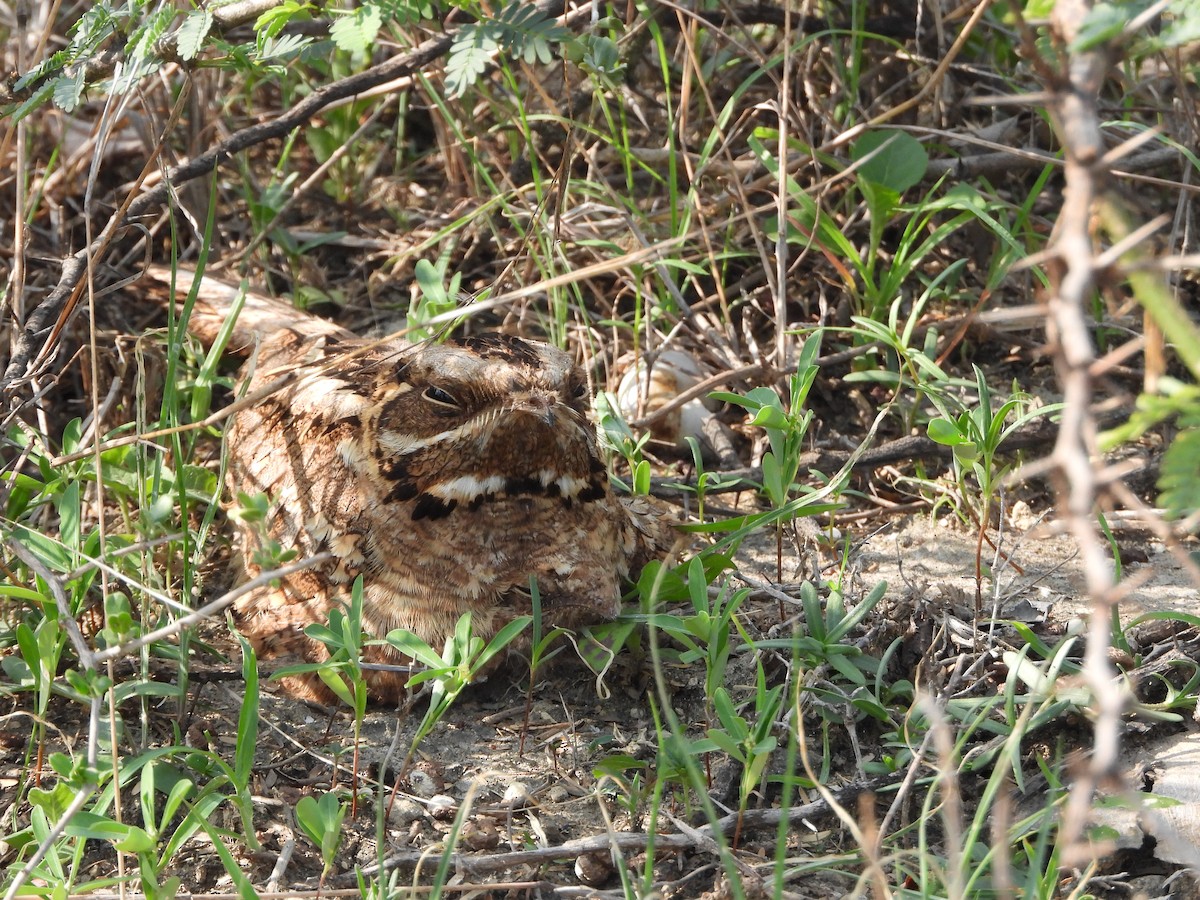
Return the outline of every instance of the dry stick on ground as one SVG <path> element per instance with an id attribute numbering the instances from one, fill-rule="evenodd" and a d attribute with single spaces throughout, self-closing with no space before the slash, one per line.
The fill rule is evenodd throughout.
<path id="1" fill-rule="evenodd" d="M 796 366 L 775 368 L 755 363 L 717 373 L 681 392 L 662 406 L 628 423 L 633 428 L 645 428 L 661 420 L 693 399 L 706 396 L 714 390 L 734 382 L 768 383 L 793 373 Z M 1024 307 L 976 312 L 939 319 L 932 318 L 918 325 L 913 331 L 913 342 L 918 345 L 929 331 L 936 328 L 947 334 L 952 330 L 968 329 L 977 324 L 989 328 L 994 327 L 1003 333 L 1042 327 L 1046 313 L 1041 307 L 1030 304 Z M 826 368 L 842 364 L 870 353 L 886 349 L 884 341 L 878 340 L 817 358 L 815 365 Z M 769 211 L 770 206 L 765 206 L 756 211 Z"/>
<path id="2" fill-rule="evenodd" d="M 1095 697 L 1094 741 L 1089 763 L 1079 767 L 1062 820 L 1063 865 L 1077 867 L 1093 859 L 1095 852 L 1082 838 L 1096 788 L 1116 772 L 1122 695 L 1107 657 L 1114 600 L 1113 568 L 1094 525 L 1097 480 L 1092 460 L 1096 447 L 1097 425 L 1090 413 L 1094 352 L 1087 325 L 1087 312 L 1096 288 L 1096 256 L 1088 223 L 1102 184 L 1108 179 L 1097 99 L 1111 62 L 1107 45 L 1068 54 L 1064 73 L 1051 72 L 1044 63 L 1036 66 L 1052 95 L 1048 108 L 1065 150 L 1065 181 L 1062 211 L 1052 247 L 1056 261 L 1048 322 L 1057 372 L 1063 389 L 1063 411 L 1059 436 L 1050 459 L 1059 478 L 1059 506 L 1077 543 L 1092 609 L 1084 660 L 1084 676 Z M 1056 4 L 1050 26 L 1058 44 L 1069 48 L 1089 10 L 1088 0 L 1067 0 Z M 1028 46 L 1031 60 L 1039 60 L 1036 50 Z"/>
<path id="3" fill-rule="evenodd" d="M 716 833 L 730 835 L 740 820 L 743 829 L 776 829 L 783 820 L 798 825 L 833 814 L 836 806 L 844 806 L 863 793 L 877 793 L 901 780 L 901 776 L 888 776 L 867 784 L 851 785 L 818 800 L 788 809 L 760 809 L 730 814 L 712 823 L 691 830 L 691 834 L 631 833 L 601 834 L 569 841 L 559 845 L 526 851 L 517 851 L 484 855 L 452 854 L 452 862 L 456 869 L 476 877 L 529 865 L 541 865 L 557 860 L 568 860 L 583 854 L 609 851 L 614 845 L 622 851 L 640 852 L 652 844 L 659 850 L 678 851 L 710 848 Z M 390 855 L 384 862 L 385 871 L 402 866 L 419 866 L 429 862 L 429 853 L 420 851 L 408 851 Z M 356 872 L 328 879 L 328 884 L 355 884 Z M 362 875 L 369 877 L 379 874 L 379 866 L 363 868 Z"/>
<path id="4" fill-rule="evenodd" d="M 101 233 L 108 234 L 167 203 L 171 190 L 188 181 L 206 175 L 241 151 L 269 140 L 283 137 L 331 104 L 402 76 L 415 73 L 446 53 L 452 45 L 453 35 L 430 38 L 411 51 L 319 89 L 272 120 L 242 129 L 208 151 L 169 170 L 158 185 L 129 203 L 124 213 L 116 213 Z M 47 365 L 53 354 L 53 339 L 59 333 L 77 298 L 89 256 L 102 246 L 98 240 L 66 258 L 58 284 L 29 317 L 13 351 L 11 361 L 0 382 L 0 392 L 8 393 L 25 383 Z M 556 17 L 562 13 L 563 0 L 540 0 L 535 7 L 546 16 Z"/>
<path id="5" fill-rule="evenodd" d="M 953 448 L 937 443 L 922 435 L 909 435 L 863 451 L 817 450 L 804 452 L 800 458 L 800 470 L 836 471 L 849 462 L 853 469 L 876 468 L 895 463 L 923 459 L 952 459 Z M 1005 439 L 1002 450 L 1007 453 L 1044 447 L 1057 434 L 1057 427 L 1045 419 L 1038 419 L 1020 428 Z M 721 476 L 721 482 L 706 487 L 705 494 L 711 495 L 744 491 L 749 487 L 762 482 L 762 469 L 755 467 L 716 472 Z M 667 498 L 694 492 L 697 480 L 668 476 L 654 476 L 651 480 L 651 494 Z M 1116 412 L 1129 413 L 1128 408 Z"/>

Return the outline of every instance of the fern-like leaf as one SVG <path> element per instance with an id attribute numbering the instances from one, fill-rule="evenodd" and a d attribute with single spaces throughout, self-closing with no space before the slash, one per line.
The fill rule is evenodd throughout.
<path id="1" fill-rule="evenodd" d="M 379 6 L 372 4 L 365 5 L 340 18 L 331 26 L 330 33 L 332 39 L 338 48 L 352 54 L 363 54 L 370 48 L 383 24 L 383 13 Z"/>
<path id="2" fill-rule="evenodd" d="M 571 32 L 549 19 L 544 12 L 521 0 L 511 0 L 494 18 L 465 25 L 457 33 L 448 58 L 446 70 L 447 87 L 451 96 L 460 97 L 486 70 L 496 52 L 501 50 L 530 64 L 537 62 L 548 63 L 554 60 L 550 45 L 571 39 Z"/>
<path id="3" fill-rule="evenodd" d="M 460 97 L 474 84 L 487 68 L 493 55 L 500 47 L 499 30 L 495 21 L 488 21 L 463 25 L 456 34 L 446 63 L 446 86 L 451 97 Z"/>
<path id="4" fill-rule="evenodd" d="M 511 0 L 497 16 L 496 23 L 499 27 L 504 49 L 515 56 L 523 58 L 528 65 L 538 61 L 544 64 L 551 62 L 553 58 L 550 47 L 551 43 L 559 43 L 571 38 L 571 33 L 548 18 L 544 12 L 532 5 L 515 0 Z"/>
<path id="5" fill-rule="evenodd" d="M 203 46 L 204 39 L 208 35 L 213 23 L 213 16 L 211 11 L 207 9 L 199 9 L 190 11 L 176 33 L 176 48 L 182 60 L 192 60 L 198 55 Z"/>
<path id="6" fill-rule="evenodd" d="M 289 34 L 262 42 L 259 52 L 259 59 L 263 61 L 271 59 L 278 59 L 287 58 L 298 54 L 301 50 L 314 42 L 312 37 L 299 34 Z"/>
<path id="7" fill-rule="evenodd" d="M 307 20 L 313 5 L 303 0 L 284 0 L 262 13 L 255 22 L 254 28 L 258 35 L 258 43 L 261 45 L 270 39 L 277 37 L 285 27 L 295 20 Z"/>
<path id="8" fill-rule="evenodd" d="M 1172 518 L 1182 518 L 1200 509 L 1200 428 L 1193 427 L 1179 432 L 1163 456 L 1158 484 L 1160 492 L 1159 502 Z"/>
<path id="9" fill-rule="evenodd" d="M 432 3 L 427 0 L 380 0 L 380 6 L 384 13 L 386 20 L 404 26 L 409 26 L 417 24 L 426 19 L 434 18 L 434 8 Z"/>
<path id="10" fill-rule="evenodd" d="M 85 71 L 83 66 L 75 66 L 73 72 L 61 76 L 53 80 L 53 103 L 65 112 L 70 112 L 76 108 L 83 93 L 85 82 Z"/>

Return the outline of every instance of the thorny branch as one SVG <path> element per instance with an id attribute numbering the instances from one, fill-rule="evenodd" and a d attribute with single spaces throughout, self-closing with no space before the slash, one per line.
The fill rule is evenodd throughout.
<path id="1" fill-rule="evenodd" d="M 1095 205 L 1102 198 L 1108 179 L 1097 98 L 1111 63 L 1107 45 L 1067 54 L 1065 73 L 1042 73 L 1052 94 L 1048 109 L 1065 150 L 1063 207 L 1051 249 L 1058 264 L 1052 293 L 1048 302 L 1048 325 L 1064 402 L 1059 435 L 1050 460 L 1057 472 L 1061 512 L 1078 546 L 1092 608 L 1084 660 L 1084 675 L 1095 698 L 1094 740 L 1090 761 L 1079 766 L 1062 820 L 1063 865 L 1076 865 L 1094 857 L 1094 850 L 1081 840 L 1096 788 L 1115 774 L 1123 696 L 1108 659 L 1112 613 L 1117 598 L 1112 568 L 1094 524 L 1098 485 L 1093 459 L 1096 448 L 1097 425 L 1090 411 L 1094 350 L 1086 321 L 1100 267 L 1089 226 Z M 1070 47 L 1090 9 L 1089 0 L 1064 0 L 1055 6 L 1051 29 L 1063 47 Z"/>

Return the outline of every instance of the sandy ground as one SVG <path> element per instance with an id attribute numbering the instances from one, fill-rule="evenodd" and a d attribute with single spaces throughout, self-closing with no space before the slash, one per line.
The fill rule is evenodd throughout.
<path id="1" fill-rule="evenodd" d="M 1075 540 L 1051 524 L 1042 523 L 1020 534 L 1014 530 L 1002 535 L 1000 547 L 1007 559 L 997 557 L 996 551 L 985 544 L 984 565 L 997 573 L 994 581 L 985 576 L 983 589 L 984 609 L 994 603 L 1002 617 L 1025 617 L 1031 609 L 1061 621 L 1085 614 L 1090 608 Z M 919 515 L 881 531 L 863 542 L 858 560 L 865 579 L 887 579 L 890 595 L 907 586 L 934 585 L 946 595 L 961 592 L 962 600 L 973 604 L 976 586 L 975 575 L 976 537 L 945 519 L 936 522 Z M 1200 590 L 1184 563 L 1158 540 L 1141 531 L 1118 534 L 1127 594 L 1119 608 L 1124 622 L 1151 611 L 1173 611 L 1200 615 Z M 1198 547 L 1184 548 L 1196 554 Z"/>

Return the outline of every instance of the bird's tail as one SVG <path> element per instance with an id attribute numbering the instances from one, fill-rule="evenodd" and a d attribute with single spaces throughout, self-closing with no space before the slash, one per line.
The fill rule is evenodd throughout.
<path id="1" fill-rule="evenodd" d="M 274 298 L 242 286 L 236 286 L 205 275 L 196 289 L 194 303 L 188 318 L 187 329 L 207 345 L 213 344 L 227 324 L 232 330 L 228 343 L 229 352 L 245 355 L 285 330 L 313 340 L 330 337 L 345 338 L 348 333 L 337 325 L 298 309 L 283 299 Z M 144 274 L 143 281 L 150 280 L 145 286 L 146 292 L 160 297 L 163 303 L 173 300 L 178 310 L 183 310 L 197 280 L 195 271 L 184 267 L 171 268 L 152 264 Z M 229 324 L 236 310 L 236 320 Z"/>

